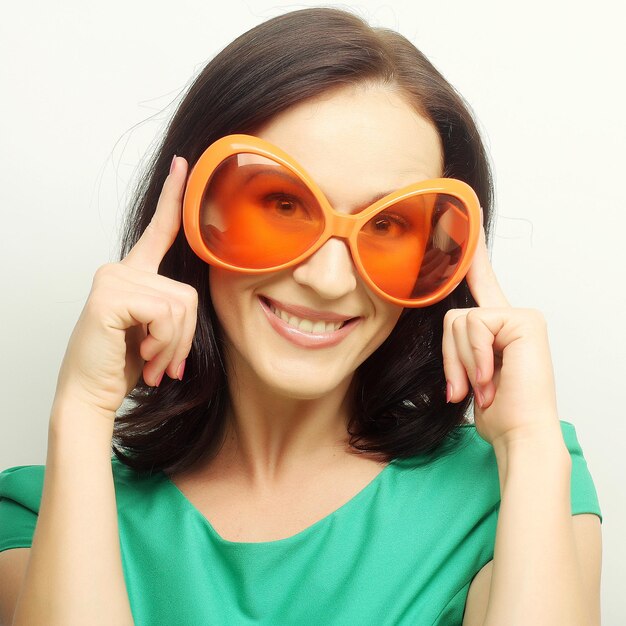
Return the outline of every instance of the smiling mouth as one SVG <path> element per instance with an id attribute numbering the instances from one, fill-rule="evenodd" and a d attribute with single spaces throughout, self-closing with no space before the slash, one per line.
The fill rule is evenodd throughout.
<path id="1" fill-rule="evenodd" d="M 266 298 L 261 298 L 271 312 L 289 326 L 299 331 L 313 335 L 327 334 L 336 332 L 358 318 L 351 318 L 341 321 L 335 321 L 319 319 L 309 319 L 297 316 L 282 309 Z"/>

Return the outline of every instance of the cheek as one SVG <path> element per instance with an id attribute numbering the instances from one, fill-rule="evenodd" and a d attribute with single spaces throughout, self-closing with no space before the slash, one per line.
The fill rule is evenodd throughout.
<path id="1" fill-rule="evenodd" d="M 221 277 L 221 271 L 211 267 L 209 271 L 209 290 L 213 306 L 221 322 L 222 320 L 222 312 L 226 307 L 224 305 L 226 300 L 228 300 L 228 293 L 222 284 Z"/>
<path id="2" fill-rule="evenodd" d="M 380 345 L 391 333 L 395 327 L 404 309 L 404 308 L 387 302 L 379 301 L 378 305 L 376 308 L 377 313 L 376 314 L 379 321 L 379 326 L 376 335 Z"/>
<path id="3" fill-rule="evenodd" d="M 209 288 L 213 306 L 222 327 L 227 330 L 237 323 L 238 318 L 242 309 L 243 295 L 245 291 L 246 276 L 233 272 L 219 268 L 211 267 L 209 271 Z"/>

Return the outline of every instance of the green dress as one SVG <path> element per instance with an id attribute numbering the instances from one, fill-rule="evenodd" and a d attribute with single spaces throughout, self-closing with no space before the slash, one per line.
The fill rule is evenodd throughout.
<path id="1" fill-rule="evenodd" d="M 493 448 L 478 435 L 474 426 L 460 426 L 460 438 L 448 454 L 391 461 L 373 481 L 340 508 L 292 537 L 274 541 L 251 543 L 225 541 L 163 472 L 143 477 L 113 458 L 112 462 L 116 493 L 123 569 L 136 626 L 274 625 L 373 625 L 461 625 L 469 585 L 475 575 L 493 556 L 500 497 L 498 474 Z M 0 472 L 0 550 L 30 546 L 40 503 L 45 466 L 19 466 Z M 594 513 L 602 519 L 595 488 L 572 424 L 561 421 L 561 429 L 572 458 L 571 513 Z"/>

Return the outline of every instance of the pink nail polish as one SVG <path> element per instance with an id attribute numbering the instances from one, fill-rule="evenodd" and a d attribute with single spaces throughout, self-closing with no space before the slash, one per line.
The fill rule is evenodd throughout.
<path id="1" fill-rule="evenodd" d="M 186 363 L 186 359 L 184 359 L 179 366 L 177 373 L 177 379 L 182 380 L 185 368 Z"/>
<path id="2" fill-rule="evenodd" d="M 169 171 L 170 175 L 174 170 L 176 158 L 177 155 L 174 155 L 172 160 L 170 168 L 170 173 Z"/>
<path id="3" fill-rule="evenodd" d="M 162 372 L 156 380 L 154 386 L 157 387 L 159 386 L 163 378 L 164 374 L 164 372 Z"/>
<path id="4" fill-rule="evenodd" d="M 450 382 L 448 381 L 447 380 L 446 393 L 446 401 L 448 404 L 451 400 L 453 392 L 453 388 Z"/>

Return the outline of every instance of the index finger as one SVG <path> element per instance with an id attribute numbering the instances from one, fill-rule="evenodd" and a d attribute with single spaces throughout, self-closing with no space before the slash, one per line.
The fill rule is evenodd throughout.
<path id="1" fill-rule="evenodd" d="M 500 308 L 509 307 L 510 305 L 499 284 L 489 258 L 489 254 L 487 249 L 484 230 L 481 226 L 479 239 L 472 263 L 466 277 L 467 283 L 472 294 L 478 305 L 478 306 Z"/>
<path id="2" fill-rule="evenodd" d="M 184 192 L 184 186 L 188 165 L 184 158 L 174 156 L 170 172 L 165 181 L 153 217 L 137 242 L 121 262 L 134 268 L 156 273 L 163 258 L 173 243 L 180 229 L 181 221 L 182 203 Z"/>

